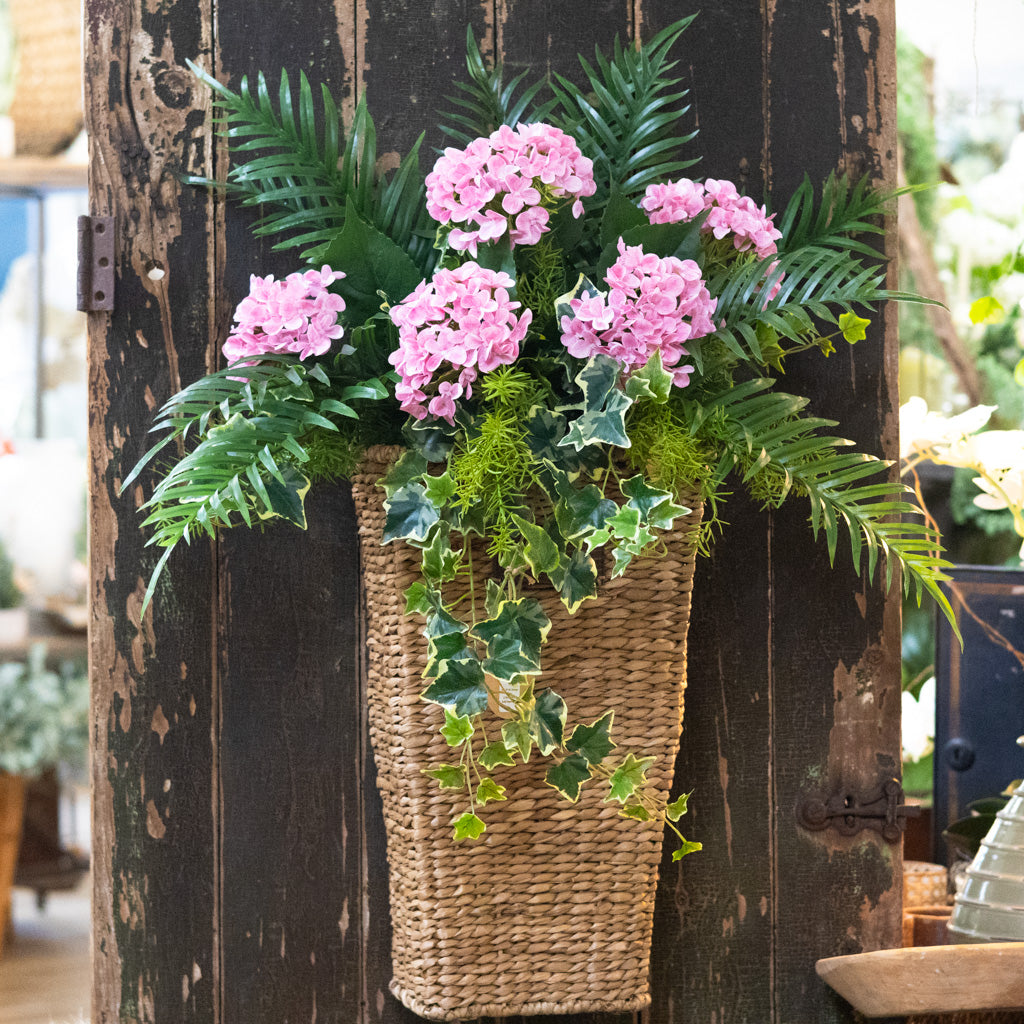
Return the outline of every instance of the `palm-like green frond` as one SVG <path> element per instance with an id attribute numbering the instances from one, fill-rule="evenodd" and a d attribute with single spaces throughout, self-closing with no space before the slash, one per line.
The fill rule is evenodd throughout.
<path id="1" fill-rule="evenodd" d="M 375 127 L 363 100 L 358 104 L 346 137 L 334 99 L 326 86 L 322 86 L 319 110 L 305 74 L 299 73 L 297 108 L 288 74 L 282 71 L 275 103 L 264 75 L 259 73 L 254 90 L 244 77 L 237 93 L 190 63 L 193 72 L 214 91 L 219 124 L 236 159 L 224 183 L 190 177 L 190 183 L 227 187 L 244 205 L 259 206 L 264 212 L 254 229 L 255 235 L 281 235 L 274 249 L 302 248 L 304 257 L 314 263 L 343 226 L 349 200 L 362 218 L 409 253 L 427 273 L 432 262 L 432 235 L 424 205 L 425 189 L 418 162 L 422 135 L 390 177 L 378 174 Z"/>
<path id="2" fill-rule="evenodd" d="M 149 600 L 169 553 L 182 539 L 187 543 L 197 534 L 215 535 L 216 529 L 242 521 L 248 526 L 277 515 L 304 526 L 302 499 L 309 482 L 298 467 L 310 460 L 301 439 L 315 429 L 338 432 L 337 418 L 359 419 L 359 401 L 380 399 L 388 394 L 385 385 L 376 379 L 337 388 L 320 364 L 304 364 L 291 356 L 263 356 L 260 365 L 233 366 L 201 378 L 171 398 L 161 408 L 153 430 L 169 431 L 138 463 L 121 486 L 123 492 L 170 443 L 198 437 L 198 443 L 173 463 L 142 508 L 149 513 L 143 525 L 153 529 L 148 543 L 168 548 L 151 577 L 145 600 Z"/>
<path id="3" fill-rule="evenodd" d="M 791 493 L 806 495 L 810 503 L 810 523 L 815 536 L 824 531 L 830 560 L 834 562 L 841 522 L 846 527 L 854 568 L 872 580 L 881 556 L 886 556 L 886 584 L 890 587 L 895 565 L 902 564 L 904 590 L 914 592 L 918 600 L 927 592 L 948 613 L 950 607 L 938 584 L 946 579 L 938 534 L 922 520 L 919 508 L 903 498 L 910 493 L 904 484 L 878 480 L 890 464 L 852 449 L 852 442 L 823 432 L 835 426 L 834 421 L 799 415 L 807 400 L 781 392 L 769 391 L 773 380 L 757 379 L 722 391 L 702 401 L 693 429 L 711 424 L 723 446 L 723 457 L 712 473 L 711 487 L 720 487 L 730 472 L 741 471 L 745 483 L 759 496 L 771 495 L 770 503 L 776 507 Z"/>
<path id="4" fill-rule="evenodd" d="M 689 108 L 684 102 L 688 90 L 677 89 L 680 79 L 667 77 L 677 62 L 667 60 L 670 49 L 695 16 L 691 16 L 666 27 L 641 48 L 624 47 L 617 39 L 611 61 L 597 51 L 594 66 L 580 58 L 588 83 L 584 91 L 559 74 L 551 85 L 560 105 L 565 129 L 575 134 L 585 154 L 593 160 L 598 191 L 587 207 L 599 212 L 612 189 L 628 197 L 640 196 L 649 184 L 672 178 L 697 161 L 679 159 L 679 149 L 697 133 L 682 134 L 679 121 Z"/>
<path id="5" fill-rule="evenodd" d="M 469 81 L 454 83 L 461 94 L 445 98 L 458 109 L 444 114 L 440 129 L 455 145 L 464 147 L 477 138 L 487 136 L 503 124 L 514 126 L 522 121 L 544 120 L 552 101 L 534 108 L 535 99 L 547 83 L 542 79 L 527 87 L 521 88 L 527 72 L 522 72 L 506 84 L 501 64 L 489 68 L 483 60 L 471 28 L 467 28 L 467 54 L 466 59 Z"/>
<path id="6" fill-rule="evenodd" d="M 898 196 L 914 189 L 872 190 L 866 177 L 852 183 L 848 176 L 831 173 L 822 186 L 820 198 L 806 174 L 776 225 L 783 235 L 780 246 L 783 251 L 790 251 L 809 245 L 860 253 L 877 259 L 880 253 L 869 244 L 853 235 L 881 235 L 884 231 L 882 219 Z"/>

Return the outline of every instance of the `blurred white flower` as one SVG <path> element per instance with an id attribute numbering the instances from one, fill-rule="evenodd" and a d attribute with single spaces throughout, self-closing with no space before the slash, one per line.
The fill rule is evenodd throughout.
<path id="1" fill-rule="evenodd" d="M 933 449 L 943 449 L 972 435 L 985 426 L 996 406 L 976 406 L 958 415 L 950 416 L 929 410 L 924 399 L 914 395 L 900 409 L 900 455 L 904 460 L 916 454 L 930 459 L 929 451 Z"/>
<path id="2" fill-rule="evenodd" d="M 923 684 L 919 692 L 919 697 L 915 700 L 911 693 L 904 691 L 902 695 L 902 755 L 904 761 L 917 761 L 934 750 L 935 716 L 935 698 L 936 686 L 934 676 Z"/>

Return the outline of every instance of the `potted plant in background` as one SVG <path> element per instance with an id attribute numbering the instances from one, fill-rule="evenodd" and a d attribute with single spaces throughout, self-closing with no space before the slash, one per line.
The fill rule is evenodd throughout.
<path id="1" fill-rule="evenodd" d="M 11 886 L 14 879 L 22 833 L 22 820 L 25 802 L 26 779 L 42 769 L 66 761 L 81 763 L 88 749 L 88 676 L 70 665 L 54 670 L 47 667 L 45 645 L 37 644 L 31 648 L 25 662 L 0 663 L 0 954 L 10 915 Z"/>
<path id="2" fill-rule="evenodd" d="M 264 214 L 255 229 L 301 251 L 307 267 L 282 281 L 254 276 L 224 350 L 231 365 L 189 386 L 165 404 L 154 429 L 169 431 L 123 483 L 124 488 L 156 457 L 162 477 L 144 507 L 153 542 L 166 548 L 151 578 L 147 602 L 176 543 L 241 523 L 254 528 L 275 517 L 305 526 L 304 493 L 320 479 L 352 478 L 368 607 L 370 728 L 388 832 L 395 994 L 420 1014 L 437 1018 L 636 1009 L 646 1005 L 653 895 L 665 826 L 677 833 L 676 859 L 698 848 L 675 828 L 688 797 L 668 798 L 681 723 L 689 601 L 695 555 L 712 544 L 728 488 L 742 485 L 769 508 L 799 496 L 834 555 L 844 525 L 855 565 L 867 575 L 901 565 L 906 586 L 944 606 L 938 538 L 886 477 L 887 464 L 857 451 L 777 384 L 790 358 L 864 338 L 865 310 L 892 297 L 867 234 L 878 233 L 889 196 L 833 176 L 817 191 L 807 180 L 778 219 L 727 182 L 682 178 L 685 102 L 669 54 L 690 18 L 657 33 L 648 44 L 583 61 L 584 89 L 559 76 L 527 86 L 487 66 L 468 36 L 468 77 L 443 128 L 451 143 L 424 179 L 417 144 L 393 173 L 378 173 L 374 126 L 362 100 L 345 135 L 333 97 L 282 77 L 275 102 L 264 78 L 235 92 L 199 72 L 215 93 L 225 132 L 242 161 L 229 173 L 228 192 Z"/>

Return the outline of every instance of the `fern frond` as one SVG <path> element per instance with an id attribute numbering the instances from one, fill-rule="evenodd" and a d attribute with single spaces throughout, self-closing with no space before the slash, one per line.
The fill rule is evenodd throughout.
<path id="1" fill-rule="evenodd" d="M 927 592 L 952 621 L 952 611 L 941 589 L 949 563 L 941 557 L 940 537 L 922 518 L 920 508 L 906 499 L 911 492 L 902 483 L 877 480 L 891 464 L 852 449 L 852 441 L 822 433 L 835 425 L 834 421 L 798 415 L 806 400 L 769 389 L 775 383 L 767 378 L 750 381 L 704 400 L 698 421 L 712 425 L 723 446 L 723 458 L 713 472 L 711 486 L 718 489 L 730 472 L 740 471 L 748 488 L 760 477 L 769 476 L 768 487 L 758 489 L 758 495 L 773 494 L 770 503 L 776 508 L 791 492 L 805 495 L 810 503 L 810 526 L 815 537 L 824 532 L 830 561 L 835 562 L 840 524 L 846 527 L 855 572 L 873 579 L 881 558 L 885 556 L 886 587 L 892 586 L 895 565 L 902 566 L 904 591 L 914 593 L 918 601 Z"/>
<path id="2" fill-rule="evenodd" d="M 503 67 L 499 64 L 489 68 L 483 59 L 470 26 L 466 36 L 466 63 L 470 81 L 454 83 L 461 95 L 445 97 L 447 101 L 460 109 L 443 114 L 439 128 L 455 145 L 464 147 L 477 138 L 487 136 L 503 124 L 514 126 L 523 121 L 544 121 L 553 101 L 534 107 L 535 100 L 547 83 L 542 79 L 521 89 L 527 71 L 523 71 L 505 84 Z"/>
<path id="3" fill-rule="evenodd" d="M 693 139 L 697 132 L 681 133 L 680 120 L 690 107 L 684 103 L 689 90 L 677 89 L 680 79 L 667 77 L 677 62 L 667 59 L 671 48 L 695 16 L 690 16 L 670 25 L 637 50 L 616 40 L 611 60 L 598 51 L 593 65 L 580 56 L 580 62 L 588 82 L 585 91 L 560 74 L 551 85 L 560 106 L 565 129 L 576 135 L 585 155 L 593 160 L 598 190 L 587 206 L 599 213 L 613 189 L 628 197 L 639 197 L 649 184 L 671 178 L 697 161 L 679 159 L 680 148 Z"/>
<path id="4" fill-rule="evenodd" d="M 213 91 L 218 123 L 236 160 L 223 183 L 193 176 L 189 183 L 227 188 L 243 205 L 258 206 L 263 214 L 253 229 L 257 236 L 282 236 L 274 250 L 301 248 L 304 259 L 314 264 L 344 225 L 347 202 L 351 201 L 361 217 L 404 249 L 428 277 L 434 261 L 433 234 L 425 207 L 425 189 L 419 162 L 422 135 L 390 177 L 377 172 L 376 131 L 363 98 L 358 104 L 346 137 L 336 103 L 326 86 L 322 86 L 319 108 L 305 74 L 299 73 L 297 107 L 288 73 L 282 70 L 275 104 L 264 75 L 259 73 L 254 89 L 244 77 L 236 93 L 190 62 L 189 67 Z M 254 155 L 238 161 L 240 155 Z"/>

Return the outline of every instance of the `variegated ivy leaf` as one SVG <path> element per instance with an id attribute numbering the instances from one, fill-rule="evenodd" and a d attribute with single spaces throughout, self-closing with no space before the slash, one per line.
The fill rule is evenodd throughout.
<path id="1" fill-rule="evenodd" d="M 427 701 L 454 708 L 456 715 L 471 717 L 482 712 L 487 706 L 488 696 L 483 669 L 474 655 L 467 651 L 464 658 L 454 658 L 441 663 L 440 671 L 435 680 L 421 695 Z"/>
<path id="2" fill-rule="evenodd" d="M 502 727 L 502 738 L 504 746 L 509 750 L 518 752 L 524 763 L 528 762 L 534 741 L 530 729 L 529 723 L 517 719 L 505 722 Z"/>
<path id="3" fill-rule="evenodd" d="M 672 855 L 672 860 L 677 862 L 685 856 L 703 849 L 701 842 L 689 841 L 684 839 L 680 848 L 674 851 Z"/>
<path id="4" fill-rule="evenodd" d="M 577 802 L 580 793 L 581 787 L 591 776 L 590 764 L 585 757 L 578 753 L 574 753 L 557 764 L 553 765 L 546 771 L 545 782 L 554 788 L 567 800 L 571 802 Z"/>
<path id="5" fill-rule="evenodd" d="M 414 546 L 420 546 L 425 542 L 431 528 L 440 518 L 439 510 L 427 497 L 423 484 L 412 482 L 400 486 L 384 503 L 386 517 L 382 543 L 386 544 L 394 540 L 403 540 Z"/>
<path id="6" fill-rule="evenodd" d="M 560 555 L 558 547 L 544 528 L 517 515 L 512 515 L 513 521 L 519 528 L 526 541 L 524 549 L 524 557 L 535 579 L 539 579 L 541 573 L 548 573 L 558 566 Z"/>
<path id="7" fill-rule="evenodd" d="M 464 634 L 460 632 L 451 632 L 428 638 L 428 660 L 422 676 L 433 679 L 438 673 L 442 662 L 458 657 L 467 647 Z"/>
<path id="8" fill-rule="evenodd" d="M 617 745 L 609 738 L 614 718 L 614 711 L 609 711 L 590 726 L 580 724 L 576 726 L 566 744 L 566 750 L 577 752 L 591 764 L 599 764 Z"/>
<path id="9" fill-rule="evenodd" d="M 453 837 L 456 842 L 467 838 L 473 840 L 478 839 L 486 829 L 485 823 L 473 813 L 465 811 L 454 823 Z"/>
<path id="10" fill-rule="evenodd" d="M 639 554 L 646 546 L 655 542 L 657 538 L 642 522 L 639 510 L 628 505 L 621 508 L 616 514 L 607 520 L 607 526 L 612 530 L 613 536 L 619 540 L 621 545 L 634 554 Z"/>
<path id="11" fill-rule="evenodd" d="M 556 522 L 563 537 L 568 541 L 573 541 L 583 537 L 592 532 L 604 528 L 609 517 L 615 514 L 618 508 L 615 502 L 605 497 L 602 491 L 594 484 L 588 484 L 581 488 L 575 488 L 570 485 L 563 487 L 560 482 L 558 489 L 560 497 L 555 507 Z"/>
<path id="12" fill-rule="evenodd" d="M 423 774 L 438 780 L 440 789 L 463 789 L 466 784 L 466 772 L 463 766 L 443 764 L 429 769 L 422 769 Z"/>
<path id="13" fill-rule="evenodd" d="M 497 580 L 488 577 L 486 582 L 484 603 L 486 613 L 489 618 L 493 618 L 497 615 L 501 605 L 506 599 L 506 595 L 504 590 Z"/>
<path id="14" fill-rule="evenodd" d="M 410 615 L 416 613 L 426 616 L 437 606 L 431 597 L 431 591 L 426 584 L 421 581 L 416 581 L 407 588 L 404 594 L 406 601 L 405 615 Z"/>
<path id="15" fill-rule="evenodd" d="M 631 751 L 623 761 L 614 771 L 609 780 L 609 793 L 604 802 L 618 801 L 624 803 L 639 789 L 646 783 L 646 772 L 655 761 L 656 757 L 649 757 L 637 759 Z"/>
<path id="16" fill-rule="evenodd" d="M 628 507 L 637 509 L 644 524 L 667 530 L 671 528 L 675 518 L 687 514 L 692 511 L 673 502 L 671 492 L 651 486 L 639 474 L 621 483 L 622 494 L 629 498 Z"/>
<path id="17" fill-rule="evenodd" d="M 651 820 L 651 813 L 641 804 L 635 803 L 633 804 L 627 804 L 620 809 L 619 815 L 623 817 L 645 822 Z"/>
<path id="18" fill-rule="evenodd" d="M 594 356 L 575 378 L 583 393 L 583 413 L 571 422 L 566 436 L 559 442 L 560 446 L 572 445 L 577 452 L 588 446 L 602 444 L 625 448 L 631 447 L 631 442 L 626 431 L 625 414 L 634 401 L 618 388 L 616 384 L 621 371 L 618 363 L 606 356 Z"/>
<path id="19" fill-rule="evenodd" d="M 397 491 L 409 483 L 420 478 L 427 471 L 428 465 L 426 459 L 416 451 L 406 450 L 392 466 L 387 474 L 380 483 L 389 499 Z"/>
<path id="20" fill-rule="evenodd" d="M 257 507 L 257 514 L 260 519 L 279 517 L 305 530 L 307 524 L 304 508 L 304 498 L 311 486 L 310 480 L 291 464 L 282 464 L 280 468 L 280 479 L 274 475 L 270 475 L 264 480 L 265 493 L 270 506 L 263 512 Z"/>
<path id="21" fill-rule="evenodd" d="M 426 494 L 429 500 L 439 507 L 441 507 L 454 496 L 456 489 L 456 484 L 449 471 L 445 471 L 441 476 L 426 475 L 423 480 Z"/>
<path id="22" fill-rule="evenodd" d="M 547 756 L 554 749 L 562 744 L 567 714 L 566 702 L 554 691 L 546 689 L 538 695 L 531 712 L 529 729 L 532 737 L 542 755 Z"/>
<path id="23" fill-rule="evenodd" d="M 661 354 L 660 350 L 656 350 L 644 367 L 632 373 L 626 382 L 625 391 L 627 396 L 635 401 L 639 399 L 649 399 L 659 404 L 667 403 L 673 382 L 673 376 L 663 369 Z"/>
<path id="24" fill-rule="evenodd" d="M 445 723 L 439 730 L 449 746 L 457 748 L 472 738 L 475 731 L 471 719 L 465 716 L 455 714 L 449 707 L 444 707 L 444 713 Z"/>
<path id="25" fill-rule="evenodd" d="M 434 610 L 427 616 L 426 625 L 423 633 L 429 640 L 451 635 L 464 633 L 467 628 L 465 624 L 456 619 L 442 606 L 439 601 L 432 606 Z"/>
<path id="26" fill-rule="evenodd" d="M 553 571 L 549 575 L 569 613 L 573 614 L 584 600 L 595 597 L 597 593 L 597 571 L 595 561 L 580 549 L 576 549 L 569 560 L 564 561 Z"/>
<path id="27" fill-rule="evenodd" d="M 506 787 L 499 785 L 490 778 L 485 778 L 480 781 L 477 787 L 475 798 L 480 805 L 484 805 L 490 801 L 502 801 L 507 799 L 505 795 Z"/>
<path id="28" fill-rule="evenodd" d="M 490 771 L 499 766 L 514 766 L 515 762 L 511 752 L 503 741 L 493 741 L 485 746 L 479 755 L 478 760 L 481 766 Z"/>
<path id="29" fill-rule="evenodd" d="M 447 522 L 438 521 L 431 528 L 427 536 L 427 542 L 422 550 L 422 570 L 424 577 L 433 583 L 438 584 L 454 580 L 462 560 L 462 552 L 451 547 L 450 539 L 451 527 Z"/>
<path id="30" fill-rule="evenodd" d="M 670 821 L 674 822 L 678 820 L 687 813 L 687 806 L 690 793 L 683 794 L 674 801 L 667 804 L 666 809 L 666 815 Z"/>
<path id="31" fill-rule="evenodd" d="M 500 604 L 497 614 L 475 625 L 472 632 L 487 645 L 486 671 L 500 679 L 509 681 L 517 674 L 536 674 L 540 672 L 541 649 L 551 627 L 551 622 L 538 602 L 531 598 L 523 598 L 516 601 L 505 601 Z"/>

